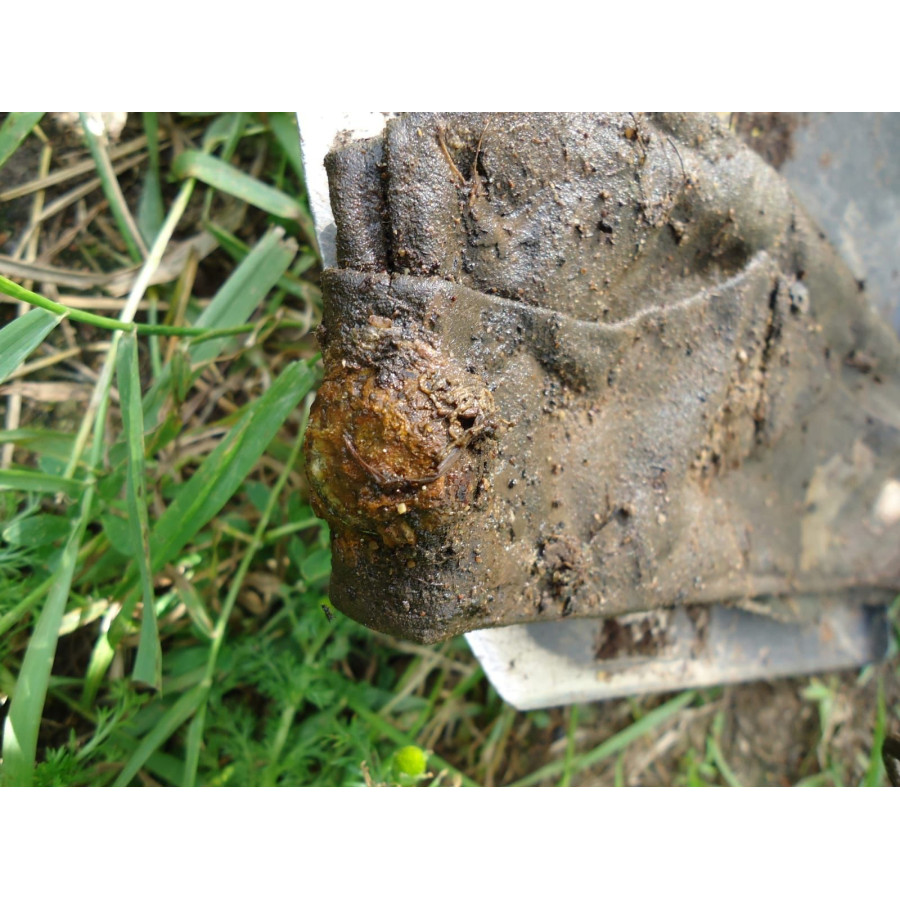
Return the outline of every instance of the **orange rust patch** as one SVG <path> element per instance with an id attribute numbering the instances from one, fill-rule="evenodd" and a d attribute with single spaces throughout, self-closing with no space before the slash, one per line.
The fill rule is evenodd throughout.
<path id="1" fill-rule="evenodd" d="M 415 544 L 419 530 L 434 530 L 472 503 L 481 475 L 473 445 L 493 430 L 494 401 L 484 382 L 424 341 L 413 340 L 388 365 L 356 366 L 332 360 L 312 410 L 306 441 L 306 455 L 315 511 L 338 527 L 349 527 L 380 536 L 387 546 Z"/>

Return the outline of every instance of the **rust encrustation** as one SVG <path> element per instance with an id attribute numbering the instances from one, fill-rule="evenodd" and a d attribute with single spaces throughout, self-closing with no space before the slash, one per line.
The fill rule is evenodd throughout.
<path id="1" fill-rule="evenodd" d="M 339 530 L 352 529 L 379 539 L 387 548 L 416 544 L 420 533 L 436 531 L 474 504 L 483 467 L 479 458 L 486 441 L 497 433 L 497 420 L 492 394 L 481 377 L 467 370 L 441 347 L 436 335 L 415 319 L 395 312 L 393 317 L 371 313 L 345 330 L 339 346 L 326 342 L 324 380 L 311 413 L 306 448 L 315 512 L 336 523 Z"/>

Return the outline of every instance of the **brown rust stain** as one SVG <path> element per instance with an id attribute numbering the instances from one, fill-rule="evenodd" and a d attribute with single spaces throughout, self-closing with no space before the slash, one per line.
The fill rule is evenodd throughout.
<path id="1" fill-rule="evenodd" d="M 439 349 L 424 331 L 419 335 L 393 325 L 391 320 L 373 316 L 358 336 L 357 348 L 366 364 L 326 357 L 326 376 L 312 411 L 305 445 L 316 513 L 347 527 L 380 537 L 387 546 L 414 545 L 420 532 L 435 530 L 471 505 L 479 487 L 480 473 L 473 447 L 496 430 L 494 400 L 485 383 Z M 384 353 L 385 345 L 390 345 L 391 353 Z"/>

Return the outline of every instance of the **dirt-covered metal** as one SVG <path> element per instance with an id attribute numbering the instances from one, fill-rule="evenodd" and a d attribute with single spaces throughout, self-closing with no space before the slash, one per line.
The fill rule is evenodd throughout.
<path id="1" fill-rule="evenodd" d="M 326 378 L 312 412 L 306 448 L 315 507 L 332 525 L 334 559 L 331 598 L 345 613 L 378 630 L 426 642 L 478 628 L 575 616 L 605 616 L 678 605 L 808 594 L 884 599 L 900 588 L 900 400 L 897 340 L 869 308 L 859 285 L 777 174 L 715 118 L 686 115 L 418 115 L 390 120 L 382 137 L 338 148 L 328 159 L 339 265 L 323 275 L 325 306 L 321 333 Z"/>

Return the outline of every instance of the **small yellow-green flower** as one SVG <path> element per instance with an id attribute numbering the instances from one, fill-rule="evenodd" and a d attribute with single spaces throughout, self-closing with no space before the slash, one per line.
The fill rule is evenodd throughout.
<path id="1" fill-rule="evenodd" d="M 417 778 L 426 772 L 426 753 L 414 744 L 399 749 L 395 754 L 393 764 L 396 773 L 410 778 Z"/>

